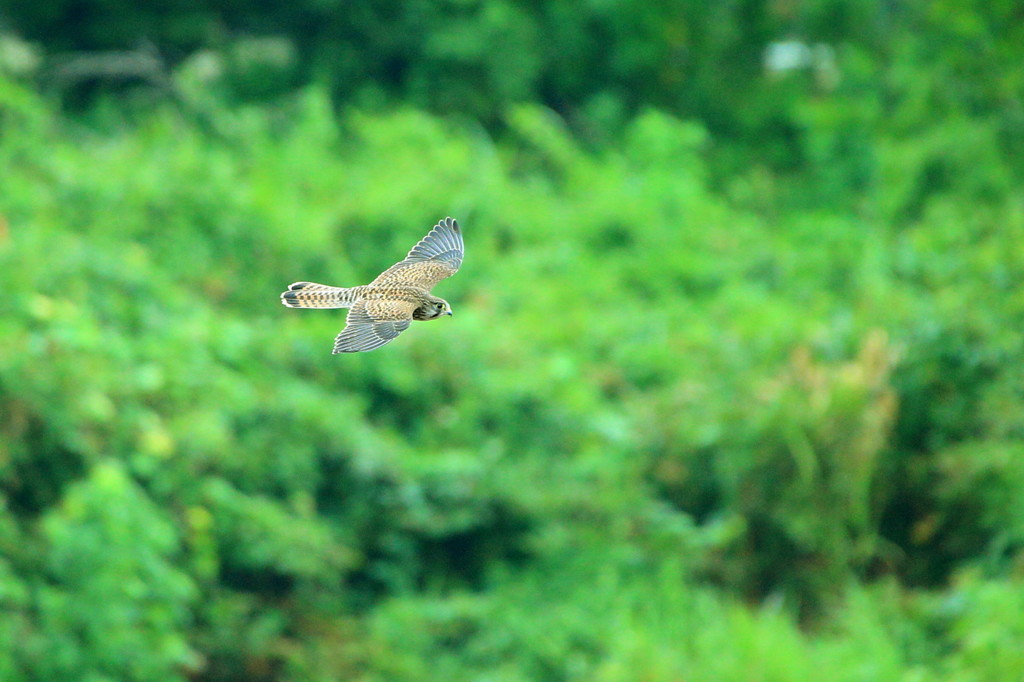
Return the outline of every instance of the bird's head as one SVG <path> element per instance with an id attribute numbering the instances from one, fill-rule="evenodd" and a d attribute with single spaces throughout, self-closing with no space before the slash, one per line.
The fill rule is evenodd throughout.
<path id="1" fill-rule="evenodd" d="M 416 309 L 413 314 L 414 319 L 421 320 L 428 320 L 435 319 L 441 316 L 452 316 L 452 310 L 450 304 L 443 299 L 431 295 L 427 300 Z"/>

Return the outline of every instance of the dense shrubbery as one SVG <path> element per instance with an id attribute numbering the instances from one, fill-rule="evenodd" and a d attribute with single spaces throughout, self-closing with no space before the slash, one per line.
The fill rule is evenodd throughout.
<path id="1" fill-rule="evenodd" d="M 702 0 L 678 0 L 637 3 L 624 0 L 521 2 L 514 0 L 470 0 L 461 2 L 300 0 L 258 4 L 213 0 L 194 6 L 114 0 L 56 0 L 44 3 L 15 3 L 0 10 L 0 25 L 46 47 L 37 75 L 45 85 L 70 93 L 72 98 L 138 81 L 162 85 L 182 65 L 208 75 L 231 103 L 259 100 L 312 81 L 324 85 L 337 101 L 369 107 L 398 103 L 473 118 L 499 129 L 510 105 L 537 101 L 559 113 L 585 140 L 602 141 L 650 105 L 685 119 L 698 118 L 717 137 L 729 140 L 733 150 L 713 160 L 729 174 L 759 161 L 777 170 L 812 167 L 827 201 L 854 200 L 845 183 L 871 180 L 873 145 L 866 137 L 877 123 L 914 134 L 942 118 L 989 117 L 1020 172 L 1024 149 L 1024 119 L 1016 102 L 1024 98 L 1024 75 L 1018 65 L 1024 28 L 1014 3 L 953 0 L 919 3 L 878 0 L 810 0 L 798 3 L 740 2 L 708 4 Z M 798 69 L 781 78 L 764 78 L 766 47 L 788 41 L 809 50 L 787 60 Z M 816 106 L 823 99 L 846 106 Z M 932 138 L 945 146 L 947 136 Z"/>
<path id="2" fill-rule="evenodd" d="M 173 70 L 174 101 L 105 98 L 70 117 L 24 82 L 0 75 L 0 588 L 0 679 L 485 679 L 562 680 L 1009 679 L 1021 670 L 1024 528 L 1024 208 L 1019 191 L 1020 111 L 995 106 L 1021 89 L 1020 72 L 976 80 L 978 41 L 1007 61 L 1006 38 L 936 2 L 923 19 L 928 30 L 962 38 L 937 56 L 924 38 L 894 43 L 884 61 L 864 52 L 855 28 L 875 16 L 874 3 L 850 6 L 849 26 L 827 20 L 841 5 L 820 4 L 818 22 L 846 36 L 840 86 L 826 92 L 797 78 L 764 79 L 728 117 L 681 118 L 724 106 L 709 83 L 686 71 L 698 108 L 631 87 L 674 35 L 661 7 L 646 18 L 613 4 L 592 6 L 616 47 L 633 45 L 649 61 L 586 61 L 621 76 L 608 98 L 593 89 L 597 78 L 534 49 L 507 75 L 529 85 L 466 78 L 401 43 L 408 65 L 400 85 L 375 72 L 358 85 L 430 105 L 421 88 L 484 83 L 475 112 L 496 126 L 363 100 L 338 112 L 330 84 L 288 90 L 303 77 L 211 72 L 269 57 L 315 61 L 322 46 L 225 42 L 213 62 L 199 54 Z M 283 309 L 276 294 L 296 278 L 356 284 L 391 264 L 435 219 L 450 213 L 465 225 L 468 254 L 463 271 L 437 289 L 456 306 L 454 319 L 416 327 L 382 352 L 330 357 L 341 313 Z M 540 43 L 536 17 L 563 18 L 564 44 L 589 15 L 492 2 L 461 9 L 494 28 L 422 39 L 484 70 L 491 67 L 458 41 L 474 36 L 497 65 L 508 57 L 491 39 L 516 27 Z M 536 98 L 554 105 L 565 97 L 602 125 L 590 135 L 572 110 L 525 102 Z M 114 29 L 92 27 L 109 44 L 52 42 L 59 49 L 123 46 Z M 734 37 L 708 31 L 705 39 L 755 44 L 752 20 Z M 239 104 L 262 86 L 280 94 L 271 103 Z M 706 68 L 739 68 L 708 47 Z M 344 26 L 358 33 L 377 21 L 370 12 Z M 638 36 L 667 31 L 649 54 Z M 209 38 L 175 35 L 189 50 Z"/>

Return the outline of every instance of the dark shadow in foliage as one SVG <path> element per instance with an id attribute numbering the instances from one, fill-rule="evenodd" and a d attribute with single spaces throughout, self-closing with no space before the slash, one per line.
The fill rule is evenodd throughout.
<path id="1" fill-rule="evenodd" d="M 944 584 L 958 565 L 979 557 L 992 540 L 993 531 L 982 527 L 979 521 L 984 509 L 979 496 L 948 500 L 939 499 L 940 472 L 935 467 L 936 456 L 944 450 L 975 438 L 986 430 L 982 410 L 983 396 L 1000 374 L 1001 363 L 1006 361 L 987 348 L 984 336 L 965 327 L 931 325 L 907 341 L 912 351 L 894 374 L 893 384 L 899 395 L 900 411 L 894 427 L 893 442 L 895 451 L 905 453 L 906 461 L 894 482 L 895 492 L 881 519 L 880 535 L 901 549 L 903 555 L 897 571 L 908 585 L 933 587 Z"/>
<path id="2" fill-rule="evenodd" d="M 343 577 L 351 597 L 360 601 L 353 607 L 366 608 L 387 595 L 427 587 L 483 589 L 490 570 L 497 565 L 520 565 L 531 557 L 526 543 L 533 526 L 526 512 L 484 490 L 477 493 L 476 486 L 438 476 L 416 481 L 394 471 L 358 471 L 347 458 L 324 458 L 322 482 L 316 494 L 317 508 L 353 536 L 362 557 L 360 566 Z"/>
<path id="3" fill-rule="evenodd" d="M 671 444 L 667 443 L 660 446 L 662 451 L 652 458 L 652 467 L 648 474 L 648 478 L 658 499 L 664 500 L 673 508 L 682 511 L 691 516 L 698 525 L 709 521 L 723 506 L 721 491 L 717 485 L 714 467 L 714 452 L 712 448 L 701 448 L 683 457 L 671 451 Z"/>
<path id="4" fill-rule="evenodd" d="M 594 252 L 599 254 L 607 251 L 630 250 L 635 246 L 635 239 L 634 235 L 635 227 L 621 222 L 616 222 L 605 227 L 590 238 L 589 245 Z"/>
<path id="5" fill-rule="evenodd" d="M 86 467 L 86 457 L 63 444 L 48 426 L 45 420 L 37 416 L 25 404 L 14 401 L 8 401 L 0 408 L 2 431 L 10 438 L 10 442 L 19 445 L 0 471 L 0 490 L 6 497 L 14 514 L 21 517 L 35 517 L 55 505 L 62 497 L 67 486 L 85 475 Z M 5 392 L 4 386 L 0 385 L 0 396 Z M 30 450 L 20 444 L 32 444 Z"/>
<path id="6" fill-rule="evenodd" d="M 230 561 L 225 561 L 221 567 L 219 581 L 225 588 L 246 592 L 259 594 L 273 598 L 284 597 L 291 593 L 295 586 L 295 576 L 277 572 L 265 567 L 257 569 L 248 566 L 236 564 Z M 234 553 L 231 548 L 226 546 L 223 550 L 224 557 L 231 557 Z"/>

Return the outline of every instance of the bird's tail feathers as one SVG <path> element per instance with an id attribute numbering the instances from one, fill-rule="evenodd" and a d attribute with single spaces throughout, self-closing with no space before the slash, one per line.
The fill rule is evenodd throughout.
<path id="1" fill-rule="evenodd" d="M 290 285 L 287 290 L 281 294 L 281 301 L 286 306 L 296 308 L 317 308 L 326 309 L 349 308 L 359 300 L 362 287 L 343 288 L 308 282 L 297 282 Z"/>

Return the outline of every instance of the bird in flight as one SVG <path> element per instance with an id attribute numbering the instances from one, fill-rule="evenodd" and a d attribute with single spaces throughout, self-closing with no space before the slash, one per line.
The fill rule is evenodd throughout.
<path id="1" fill-rule="evenodd" d="M 413 320 L 432 320 L 444 315 L 451 316 L 452 310 L 448 302 L 431 294 L 430 290 L 439 282 L 457 272 L 463 260 L 464 249 L 462 233 L 456 220 L 447 216 L 412 248 L 404 259 L 388 268 L 369 284 L 347 288 L 337 287 L 309 282 L 293 282 L 281 296 L 282 304 L 294 308 L 349 308 L 345 328 L 336 336 L 333 354 L 374 350 L 388 343 L 409 327 Z"/>

